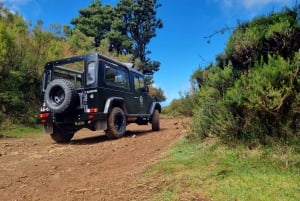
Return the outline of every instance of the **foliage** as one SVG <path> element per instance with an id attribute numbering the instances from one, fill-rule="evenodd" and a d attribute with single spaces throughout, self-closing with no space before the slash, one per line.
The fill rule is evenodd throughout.
<path id="1" fill-rule="evenodd" d="M 162 89 L 161 88 L 157 88 L 154 86 L 152 85 L 147 86 L 149 87 L 149 95 L 154 99 L 158 101 L 162 102 L 166 100 L 166 98 Z"/>
<path id="2" fill-rule="evenodd" d="M 193 116 L 193 111 L 196 104 L 196 98 L 195 94 L 191 93 L 187 93 L 183 95 L 178 99 L 175 99 L 167 106 L 163 109 L 163 112 L 168 115 L 177 117 L 178 116 L 182 116 L 189 117 Z"/>
<path id="3" fill-rule="evenodd" d="M 203 93 L 199 93 L 199 107 L 195 110 L 191 124 L 191 130 L 190 137 L 194 138 L 198 138 L 198 137 L 202 138 L 210 136 L 219 136 L 223 138 L 230 139 L 231 135 L 235 130 L 236 126 L 236 121 L 234 117 L 231 113 L 226 106 L 223 101 L 219 100 L 214 96 L 219 96 L 217 91 L 213 88 L 203 88 Z"/>
<path id="4" fill-rule="evenodd" d="M 147 46 L 152 38 L 156 36 L 156 28 L 162 28 L 163 25 L 161 20 L 156 18 L 156 9 L 162 5 L 158 4 L 156 0 L 151 0 L 147 1 L 141 0 L 133 0 L 133 9 L 131 10 L 131 14 L 132 18 L 130 19 L 129 26 L 129 32 L 134 41 L 134 58 L 139 58 L 141 62 L 138 70 L 140 70 L 144 73 L 152 75 L 154 72 L 159 70 L 160 63 L 157 61 L 151 61 L 147 56 L 151 51 L 147 50 Z"/>
<path id="5" fill-rule="evenodd" d="M 300 28 L 297 17 L 297 6 L 293 9 L 285 8 L 282 12 L 276 13 L 271 13 L 268 17 L 263 16 L 257 17 L 249 22 L 240 23 L 229 39 L 223 55 L 219 59 L 219 63 L 223 66 L 231 62 L 235 68 L 246 69 L 251 68 L 257 60 L 263 58 L 266 63 L 269 54 L 278 54 L 282 56 L 286 59 L 289 58 L 293 58 L 294 54 L 300 47 L 299 36 L 300 38 Z"/>
<path id="6" fill-rule="evenodd" d="M 297 18 L 297 10 L 286 9 L 279 13 L 272 13 L 267 17 L 258 17 L 249 22 L 240 24 L 233 33 L 229 39 L 224 53 L 217 56 L 217 64 L 211 64 L 205 69 L 197 69 L 192 76 L 192 82 L 194 86 L 198 86 L 199 90 L 196 94 L 198 104 L 194 111 L 194 116 L 191 125 L 191 137 L 201 138 L 214 135 L 230 141 L 237 139 L 247 141 L 249 144 L 258 142 L 264 144 L 268 144 L 273 139 L 281 139 L 286 141 L 290 139 L 299 138 L 300 132 L 300 104 L 299 99 L 300 85 L 299 81 L 300 55 L 298 51 L 300 48 L 299 39 L 300 27 Z"/>
<path id="7" fill-rule="evenodd" d="M 71 20 L 71 22 L 75 27 L 75 29 L 77 29 L 88 37 L 92 37 L 94 38 L 96 43 L 98 43 L 103 39 L 104 39 L 106 34 L 111 30 L 111 26 L 113 18 L 113 9 L 112 7 L 108 5 L 103 7 L 101 1 L 99 0 L 95 0 L 97 1 L 93 1 L 89 7 L 80 9 L 79 11 L 79 15 L 78 17 Z"/>
<path id="8" fill-rule="evenodd" d="M 268 62 L 261 65 L 256 65 L 251 71 L 251 73 L 242 75 L 240 79 L 235 82 L 235 86 L 228 90 L 225 98 L 227 103 L 233 107 L 231 107 L 235 115 L 242 117 L 237 133 L 241 138 L 258 138 L 263 142 L 266 135 L 281 138 L 285 138 L 293 136 L 297 136 L 297 132 L 299 132 L 299 128 L 297 124 L 299 119 L 300 103 L 297 99 L 299 95 L 299 78 L 300 72 L 299 59 L 299 54 L 296 54 L 295 61 L 291 62 L 285 60 L 281 57 L 269 57 Z"/>
<path id="9" fill-rule="evenodd" d="M 223 70 L 217 67 L 211 67 L 207 72 L 207 76 L 200 91 L 197 94 L 197 98 L 198 106 L 194 113 L 194 117 L 192 121 L 192 136 L 196 136 L 205 137 L 213 135 L 224 136 L 230 135 L 236 126 L 236 123 L 231 113 L 228 109 L 226 104 L 223 98 L 226 91 L 229 88 L 233 85 L 233 71 L 232 66 L 227 66 Z"/>
<path id="10" fill-rule="evenodd" d="M 83 33 L 78 29 L 75 29 L 71 35 L 67 38 L 67 40 L 69 44 L 68 50 L 71 54 L 70 55 L 80 54 L 84 54 L 85 53 L 89 50 L 93 49 L 93 38 L 91 37 L 89 37 Z"/>
<path id="11" fill-rule="evenodd" d="M 37 102 L 39 94 L 41 73 L 42 69 L 39 67 L 43 65 L 45 59 L 50 59 L 53 54 L 59 54 L 59 45 L 55 41 L 51 41 L 52 35 L 46 32 L 42 32 L 39 24 L 33 28 L 32 33 L 29 33 L 29 29 L 27 24 L 19 14 L 12 14 L 6 9 L 1 7 L 0 36 L 1 51 L 0 72 L 0 103 L 1 107 L 0 128 L 7 127 L 13 123 L 31 124 L 35 122 L 35 116 L 38 106 Z"/>
<path id="12" fill-rule="evenodd" d="M 300 109 L 299 94 L 299 54 L 296 54 L 294 61 L 288 61 L 279 56 L 273 57 L 269 56 L 268 63 L 257 64 L 246 74 L 241 75 L 239 79 L 234 79 L 232 68 L 226 66 L 223 70 L 218 67 L 214 67 L 215 71 L 208 70 L 208 75 L 205 81 L 205 84 L 197 94 L 197 98 L 198 106 L 195 111 L 191 126 L 191 136 L 196 137 L 204 137 L 216 135 L 228 140 L 239 139 L 249 141 L 258 141 L 263 144 L 267 143 L 269 137 L 281 139 L 287 139 L 295 137 L 299 137 L 300 132 L 299 127 L 299 114 Z"/>

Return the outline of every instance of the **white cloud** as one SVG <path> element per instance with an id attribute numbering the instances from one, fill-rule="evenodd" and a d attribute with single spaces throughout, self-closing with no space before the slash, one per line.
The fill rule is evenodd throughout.
<path id="1" fill-rule="evenodd" d="M 0 0 L 0 3 L 3 3 L 4 7 L 10 10 L 10 12 L 15 13 L 19 13 L 25 20 L 30 19 L 28 16 L 35 16 L 35 18 L 39 18 L 38 17 L 42 12 L 41 4 L 44 2 L 49 1 L 47 0 Z"/>
<path id="2" fill-rule="evenodd" d="M 268 5 L 273 5 L 277 4 L 282 5 L 287 5 L 292 3 L 296 1 L 294 0 L 221 0 L 221 3 L 224 7 L 229 8 L 236 7 L 240 7 L 244 9 L 247 9 L 248 11 L 255 10 L 262 8 Z M 216 3 L 218 1 L 214 0 L 212 0 Z"/>
<path id="3" fill-rule="evenodd" d="M 247 0 L 249 1 L 245 0 L 242 0 L 241 2 L 244 8 L 245 7 L 247 9 L 251 9 L 251 10 L 256 8 L 259 7 L 263 7 L 269 4 L 282 4 L 282 5 L 291 3 L 293 1 L 291 0 Z"/>
<path id="4" fill-rule="evenodd" d="M 14 13 L 19 12 L 20 12 L 21 7 L 30 3 L 33 3 L 31 2 L 35 0 L 0 0 L 0 2 L 4 4 L 4 6 L 10 10 L 10 11 Z"/>
<path id="5" fill-rule="evenodd" d="M 253 17 L 258 16 L 264 15 L 274 11 L 281 11 L 283 7 L 287 6 L 288 7 L 293 7 L 295 3 L 295 0 L 205 0 L 206 4 L 209 6 L 213 6 L 218 9 L 219 13 L 219 19 L 221 19 L 219 23 L 222 23 L 229 26 L 234 26 L 237 20 L 242 21 L 246 21 L 253 18 Z"/>
<path id="6" fill-rule="evenodd" d="M 223 3 L 224 7 L 229 8 L 233 7 L 233 6 L 235 2 L 231 0 L 222 0 L 222 5 Z"/>
<path id="7" fill-rule="evenodd" d="M 33 1 L 34 0 L 0 0 L 0 2 L 4 3 L 6 5 L 13 7 L 19 7 L 27 4 Z"/>

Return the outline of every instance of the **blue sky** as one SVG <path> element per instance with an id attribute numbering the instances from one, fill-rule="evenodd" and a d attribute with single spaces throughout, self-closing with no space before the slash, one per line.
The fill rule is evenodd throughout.
<path id="1" fill-rule="evenodd" d="M 230 33 L 218 34 L 214 36 L 209 44 L 204 37 L 209 35 L 227 26 L 232 27 L 236 26 L 237 22 L 249 20 L 258 15 L 266 15 L 273 11 L 279 11 L 285 6 L 294 7 L 296 0 L 157 0 L 163 5 L 158 9 L 157 16 L 162 19 L 164 24 L 163 28 L 157 31 L 157 37 L 153 38 L 148 48 L 152 52 L 150 58 L 161 62 L 160 70 L 154 76 L 155 85 L 163 89 L 167 97 L 167 101 L 163 105 L 167 104 L 174 98 L 179 98 L 179 92 L 184 93 L 188 91 L 190 87 L 190 75 L 199 67 L 203 68 L 209 63 L 215 61 L 215 56 L 223 51 Z M 64 24 L 69 25 L 72 18 L 77 17 L 79 9 L 89 6 L 92 0 L 10 0 L 0 0 L 8 8 L 13 12 L 18 12 L 29 22 L 35 24 L 38 19 L 42 19 L 46 28 L 51 24 Z M 102 0 L 102 4 L 108 4 L 115 5 L 119 0 Z"/>

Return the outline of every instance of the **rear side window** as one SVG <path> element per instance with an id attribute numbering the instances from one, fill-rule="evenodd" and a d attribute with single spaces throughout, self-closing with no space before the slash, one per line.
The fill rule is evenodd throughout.
<path id="1" fill-rule="evenodd" d="M 95 83 L 96 79 L 96 62 L 90 62 L 88 65 L 87 81 L 87 85 L 91 85 Z"/>
<path id="2" fill-rule="evenodd" d="M 48 70 L 44 72 L 43 77 L 42 91 L 45 91 L 47 86 L 51 81 L 51 72 L 52 71 Z"/>
<path id="3" fill-rule="evenodd" d="M 125 88 L 129 88 L 128 73 L 125 69 L 121 69 L 119 68 L 106 65 L 105 66 L 105 83 L 108 85 L 110 85 Z"/>

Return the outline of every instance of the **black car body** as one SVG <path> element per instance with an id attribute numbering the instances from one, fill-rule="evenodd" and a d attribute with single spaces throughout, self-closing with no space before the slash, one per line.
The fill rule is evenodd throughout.
<path id="1" fill-rule="evenodd" d="M 44 126 L 46 133 L 50 133 L 52 139 L 58 142 L 66 142 L 70 141 L 76 131 L 82 128 L 88 128 L 92 130 L 104 130 L 109 137 L 114 138 L 118 138 L 123 136 L 125 132 L 127 123 L 136 123 L 140 125 L 151 123 L 153 130 L 159 130 L 159 114 L 161 110 L 160 104 L 152 99 L 148 94 L 148 87 L 145 86 L 144 75 L 133 68 L 128 66 L 128 64 L 119 62 L 100 54 L 94 53 L 57 60 L 46 63 L 44 70 L 43 77 L 40 115 L 39 120 Z"/>

